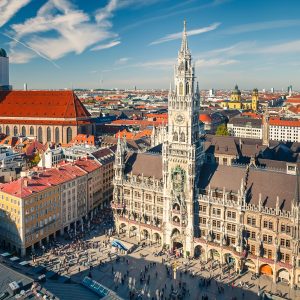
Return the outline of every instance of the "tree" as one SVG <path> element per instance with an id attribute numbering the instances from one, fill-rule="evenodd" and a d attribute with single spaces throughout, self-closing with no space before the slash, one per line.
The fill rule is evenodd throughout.
<path id="1" fill-rule="evenodd" d="M 40 156 L 38 152 L 37 152 L 31 160 L 32 161 L 30 161 L 33 166 L 35 166 L 39 163 L 40 159 Z"/>
<path id="2" fill-rule="evenodd" d="M 229 136 L 229 133 L 225 124 L 222 124 L 218 126 L 216 130 L 216 135 L 219 136 Z"/>

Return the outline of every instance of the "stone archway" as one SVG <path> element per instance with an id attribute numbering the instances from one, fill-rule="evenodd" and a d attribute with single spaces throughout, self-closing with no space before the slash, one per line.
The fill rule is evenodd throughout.
<path id="1" fill-rule="evenodd" d="M 119 234 L 127 233 L 126 232 L 127 230 L 126 229 L 127 225 L 125 223 L 121 223 L 119 226 Z"/>
<path id="2" fill-rule="evenodd" d="M 149 240 L 151 236 L 148 230 L 144 229 L 141 231 L 141 240 Z"/>
<path id="3" fill-rule="evenodd" d="M 158 233 L 154 233 L 153 236 L 153 242 L 158 244 L 159 245 L 163 244 L 162 243 L 162 239 L 160 234 Z"/>
<path id="4" fill-rule="evenodd" d="M 204 250 L 202 246 L 201 245 L 197 245 L 196 247 L 195 245 L 194 252 L 194 258 L 201 258 L 203 256 L 204 252 Z"/>
<path id="5" fill-rule="evenodd" d="M 283 268 L 281 269 L 277 272 L 277 277 L 278 281 L 282 282 L 289 283 L 290 279 L 290 275 L 288 270 Z"/>
<path id="6" fill-rule="evenodd" d="M 273 271 L 271 266 L 267 264 L 263 264 L 265 265 L 261 265 L 260 270 L 260 274 L 271 276 L 273 275 Z"/>
<path id="7" fill-rule="evenodd" d="M 229 265 L 234 265 L 235 267 L 236 261 L 232 254 L 230 253 L 225 253 L 224 255 L 224 259 L 225 263 Z"/>
<path id="8" fill-rule="evenodd" d="M 136 226 L 131 226 L 129 232 L 129 237 L 136 237 L 138 232 L 138 230 Z"/>
<path id="9" fill-rule="evenodd" d="M 220 253 L 215 249 L 210 249 L 208 252 L 208 258 L 214 260 L 216 260 L 220 261 L 221 257 Z"/>

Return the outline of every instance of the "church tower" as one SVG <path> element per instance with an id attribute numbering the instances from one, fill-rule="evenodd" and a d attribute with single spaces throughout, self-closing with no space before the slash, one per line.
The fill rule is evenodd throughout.
<path id="1" fill-rule="evenodd" d="M 177 63 L 174 69 L 174 90 L 170 89 L 168 97 L 168 129 L 167 138 L 163 144 L 163 172 L 165 205 L 164 210 L 164 239 L 166 243 L 171 248 L 181 248 L 184 254 L 192 253 L 192 245 L 194 234 L 194 204 L 197 198 L 198 193 L 197 189 L 198 183 L 200 166 L 202 162 L 203 150 L 203 146 L 199 134 L 199 121 L 200 95 L 198 85 L 195 87 L 195 70 L 192 64 L 192 58 L 188 45 L 186 27 L 185 20 L 181 46 L 178 56 Z"/>
<path id="2" fill-rule="evenodd" d="M 256 87 L 254 90 L 253 88 L 252 97 L 252 111 L 255 112 L 257 111 L 258 107 L 258 101 L 259 95 L 258 90 Z"/>

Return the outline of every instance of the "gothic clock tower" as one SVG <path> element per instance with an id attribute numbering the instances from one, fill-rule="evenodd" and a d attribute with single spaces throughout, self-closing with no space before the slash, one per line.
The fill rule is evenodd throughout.
<path id="1" fill-rule="evenodd" d="M 193 249 L 191 249 L 194 235 L 194 204 L 198 196 L 197 188 L 198 184 L 200 166 L 202 162 L 203 148 L 199 133 L 199 121 L 200 95 L 198 85 L 195 87 L 195 72 L 190 51 L 188 47 L 186 27 L 186 21 L 184 21 L 184 27 L 181 46 L 174 72 L 174 91 L 171 87 L 168 97 L 168 130 L 167 139 L 163 144 L 163 169 L 164 191 L 165 206 L 164 211 L 164 239 L 166 243 L 171 248 L 181 249 L 186 256 L 188 251 L 191 255 Z"/>

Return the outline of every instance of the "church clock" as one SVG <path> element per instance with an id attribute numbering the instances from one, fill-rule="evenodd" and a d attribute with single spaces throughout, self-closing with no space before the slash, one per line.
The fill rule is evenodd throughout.
<path id="1" fill-rule="evenodd" d="M 181 114 L 177 114 L 175 120 L 177 124 L 182 124 L 183 123 L 185 119 L 183 115 Z"/>

